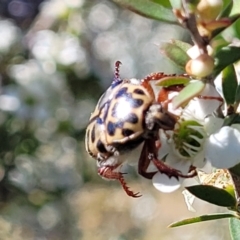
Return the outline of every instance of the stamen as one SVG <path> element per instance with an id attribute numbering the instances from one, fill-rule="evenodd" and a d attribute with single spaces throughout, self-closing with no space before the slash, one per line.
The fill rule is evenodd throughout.
<path id="1" fill-rule="evenodd" d="M 183 145 L 188 148 L 189 148 L 197 151 L 201 148 L 190 144 L 186 142 L 184 142 Z"/>

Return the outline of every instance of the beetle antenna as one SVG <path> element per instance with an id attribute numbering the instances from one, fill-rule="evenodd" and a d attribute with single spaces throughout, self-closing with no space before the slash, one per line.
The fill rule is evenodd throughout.
<path id="1" fill-rule="evenodd" d="M 120 61 L 116 61 L 115 65 L 115 69 L 114 76 L 115 80 L 120 80 L 120 76 L 119 72 L 120 66 L 122 63 Z"/>

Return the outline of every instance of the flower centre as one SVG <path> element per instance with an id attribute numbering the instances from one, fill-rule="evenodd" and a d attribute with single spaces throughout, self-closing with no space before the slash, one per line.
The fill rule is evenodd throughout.
<path id="1" fill-rule="evenodd" d="M 187 120 L 189 121 L 183 121 L 178 123 L 178 128 L 174 130 L 173 139 L 175 150 L 181 157 L 188 158 L 194 157 L 202 148 L 202 145 L 205 139 L 206 135 L 206 134 L 202 125 L 197 122 L 192 120 Z"/>

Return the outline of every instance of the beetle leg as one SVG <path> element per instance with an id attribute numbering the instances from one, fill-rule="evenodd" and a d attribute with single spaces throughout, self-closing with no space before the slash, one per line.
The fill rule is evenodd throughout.
<path id="1" fill-rule="evenodd" d="M 98 168 L 98 173 L 101 177 L 113 180 L 119 180 L 124 190 L 127 194 L 128 195 L 135 198 L 140 197 L 142 196 L 138 193 L 140 192 L 134 193 L 134 192 L 130 190 L 125 181 L 123 177 L 123 174 L 125 173 L 118 172 L 114 172 L 114 168 L 115 169 L 120 166 L 118 165 L 114 166 L 105 166 Z"/>
<path id="2" fill-rule="evenodd" d="M 158 170 L 162 173 L 164 173 L 170 177 L 174 177 L 178 179 L 180 178 L 178 177 L 187 178 L 191 178 L 196 176 L 197 174 L 196 168 L 192 166 L 190 166 L 189 173 L 187 174 L 183 174 L 182 172 L 167 165 L 164 161 L 160 160 L 157 158 L 159 147 L 161 147 L 161 142 L 159 146 L 158 143 L 160 141 L 158 137 L 155 137 L 155 139 L 148 141 L 148 150 L 149 150 L 147 158 L 154 163 L 154 164 Z M 154 141 L 152 144 L 151 141 Z"/>
<path id="3" fill-rule="evenodd" d="M 165 174 L 170 177 L 174 177 L 178 179 L 180 178 L 178 177 L 187 178 L 191 178 L 197 176 L 197 172 L 194 166 L 191 167 L 193 168 L 190 173 L 186 174 L 183 174 L 182 172 L 167 165 L 162 161 L 157 159 L 153 157 L 154 158 L 150 157 L 153 159 L 151 159 L 160 172 Z"/>
<path id="4" fill-rule="evenodd" d="M 139 174 L 148 179 L 152 179 L 152 178 L 157 172 L 158 171 L 151 172 L 147 172 L 147 169 L 151 161 L 153 162 L 155 166 L 161 173 L 165 173 L 167 176 L 172 177 L 179 179 L 179 177 L 186 178 L 191 178 L 197 175 L 197 172 L 195 167 L 191 166 L 190 168 L 190 172 L 187 174 L 183 174 L 182 172 L 167 165 L 161 160 L 158 160 L 157 156 L 159 147 L 161 147 L 160 139 L 156 136 L 155 138 L 147 139 L 144 144 L 140 157 L 138 166 L 138 170 Z"/>
<path id="5" fill-rule="evenodd" d="M 157 172 L 158 171 L 151 172 L 147 172 L 147 168 L 148 168 L 151 161 L 148 157 L 149 152 L 147 151 L 149 150 L 148 147 L 148 141 L 147 139 L 144 143 L 140 157 L 138 164 L 138 173 L 142 176 L 148 179 L 152 179 L 153 177 Z"/>
<path id="6" fill-rule="evenodd" d="M 124 174 L 120 173 L 120 176 L 118 180 L 119 180 L 123 188 L 128 195 L 132 197 L 137 198 L 142 196 L 139 192 L 135 193 L 134 192 L 130 190 L 125 181 L 123 177 L 123 175 Z"/>
<path id="7" fill-rule="evenodd" d="M 146 125 L 149 130 L 152 130 L 157 124 L 159 128 L 166 130 L 173 130 L 176 123 L 177 117 L 173 114 L 165 110 L 160 103 L 156 103 L 158 104 L 152 104 L 146 114 L 145 121 Z"/>

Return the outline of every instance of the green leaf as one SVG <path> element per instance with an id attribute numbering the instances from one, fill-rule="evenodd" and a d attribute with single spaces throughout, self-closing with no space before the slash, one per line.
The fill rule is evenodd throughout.
<path id="1" fill-rule="evenodd" d="M 238 84 L 237 77 L 236 75 L 234 66 L 232 64 L 228 66 L 222 71 L 222 86 L 224 98 L 225 100 L 228 105 L 236 103 L 235 102 L 235 95 L 237 88 Z"/>
<path id="2" fill-rule="evenodd" d="M 221 12 L 219 16 L 218 15 L 218 19 L 226 17 L 229 17 L 229 15 L 232 9 L 233 5 L 233 1 L 225 0 L 223 2 L 223 7 Z"/>
<path id="3" fill-rule="evenodd" d="M 229 169 L 230 173 L 231 173 L 231 172 L 240 177 L 240 164 L 237 164 L 237 165 Z"/>
<path id="4" fill-rule="evenodd" d="M 185 50 L 183 50 L 184 46 L 179 47 L 180 43 L 175 41 L 176 42 L 170 43 L 163 43 L 160 47 L 160 52 L 164 55 L 180 68 L 181 70 L 185 71 L 185 67 L 186 63 L 190 60 L 190 58 L 187 54 Z"/>
<path id="5" fill-rule="evenodd" d="M 238 85 L 237 88 L 235 98 L 235 100 L 238 104 L 240 101 L 240 85 Z"/>
<path id="6" fill-rule="evenodd" d="M 190 79 L 188 77 L 180 76 L 168 76 L 170 77 L 165 77 L 157 81 L 156 81 L 155 85 L 165 87 L 176 86 L 181 85 L 185 85 L 189 83 Z"/>
<path id="7" fill-rule="evenodd" d="M 213 72 L 213 76 L 215 76 L 215 77 L 225 68 L 229 65 L 234 63 L 240 59 L 240 47 L 232 46 L 226 46 L 228 47 L 224 47 L 216 53 L 215 58 L 215 67 Z"/>
<path id="8" fill-rule="evenodd" d="M 230 115 L 225 117 L 224 121 L 223 126 L 229 126 L 235 123 L 239 123 L 238 124 L 240 123 L 240 118 L 239 114 L 232 114 Z"/>
<path id="9" fill-rule="evenodd" d="M 196 223 L 207 221 L 220 219 L 229 218 L 236 218 L 236 216 L 232 214 L 223 213 L 221 214 L 214 214 L 204 215 L 192 218 L 186 219 L 171 224 L 167 227 L 172 227 L 170 228 L 186 225 Z"/>
<path id="10" fill-rule="evenodd" d="M 152 2 L 148 0 L 112 0 L 121 6 L 130 10 L 145 17 L 150 18 L 161 21 L 175 24 L 179 24 L 176 18 L 171 9 L 170 9 L 158 4 L 159 3 Z"/>
<path id="11" fill-rule="evenodd" d="M 180 9 L 181 7 L 181 0 L 170 0 L 170 2 L 172 6 L 173 9 Z"/>
<path id="12" fill-rule="evenodd" d="M 149 0 L 151 1 L 161 5 L 166 8 L 172 9 L 172 8 L 171 4 L 169 0 Z"/>
<path id="13" fill-rule="evenodd" d="M 230 15 L 231 15 L 231 16 L 239 13 L 240 5 L 240 1 L 238 0 L 233 0 L 233 4 Z"/>
<path id="14" fill-rule="evenodd" d="M 188 52 L 186 51 L 192 47 L 192 45 L 190 44 L 176 39 L 172 39 L 174 40 L 171 40 L 171 43 L 175 45 L 181 49 L 185 52 Z"/>
<path id="15" fill-rule="evenodd" d="M 190 193 L 199 198 L 210 203 L 220 206 L 227 207 L 231 207 L 236 205 L 236 200 L 230 193 L 223 189 L 208 185 L 194 185 L 196 186 L 186 187 L 186 188 Z"/>
<path id="16" fill-rule="evenodd" d="M 230 218 L 229 222 L 229 226 L 230 234 L 232 240 L 239 240 L 240 234 L 240 220 L 237 218 Z"/>
<path id="17" fill-rule="evenodd" d="M 236 90 L 235 99 L 236 103 L 239 103 L 240 101 L 240 85 L 238 85 Z"/>
<path id="18" fill-rule="evenodd" d="M 173 108 L 175 109 L 179 107 L 184 105 L 194 97 L 201 93 L 205 86 L 205 84 L 201 81 L 194 81 L 196 82 L 192 82 L 189 84 L 182 90 L 180 92 L 177 96 L 172 99 Z"/>

